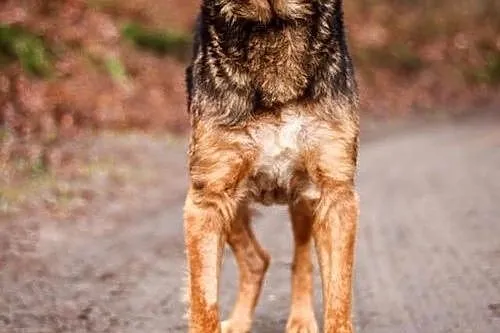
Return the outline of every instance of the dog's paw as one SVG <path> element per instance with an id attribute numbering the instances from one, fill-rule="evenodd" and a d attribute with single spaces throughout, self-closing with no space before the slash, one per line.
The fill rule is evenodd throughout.
<path id="1" fill-rule="evenodd" d="M 286 329 L 286 333 L 318 333 L 318 327 L 313 313 L 305 315 L 303 314 L 293 315 L 289 318 Z"/>
<path id="2" fill-rule="evenodd" d="M 226 320 L 221 323 L 221 333 L 250 333 L 250 330 L 249 325 L 242 323 L 243 322 L 238 323 L 234 323 L 234 322 L 230 320 Z"/>

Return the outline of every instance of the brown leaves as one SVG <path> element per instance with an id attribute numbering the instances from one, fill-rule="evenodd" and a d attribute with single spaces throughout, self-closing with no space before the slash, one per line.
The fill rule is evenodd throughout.
<path id="1" fill-rule="evenodd" d="M 24 156 L 35 163 L 40 161 L 48 167 L 57 167 L 64 159 L 57 148 L 59 144 L 77 135 L 85 128 L 113 128 L 118 129 L 131 128 L 183 130 L 187 127 L 184 90 L 184 70 L 182 65 L 170 59 L 160 58 L 148 53 L 138 51 L 121 41 L 119 21 L 105 10 L 88 7 L 88 2 L 79 0 L 25 1 L 21 3 L 13 0 L 0 3 L 0 18 L 3 23 L 19 25 L 36 35 L 41 35 L 54 52 L 54 74 L 51 79 L 43 80 L 30 77 L 17 62 L 9 65 L 0 72 L 0 154 L 3 161 Z"/>

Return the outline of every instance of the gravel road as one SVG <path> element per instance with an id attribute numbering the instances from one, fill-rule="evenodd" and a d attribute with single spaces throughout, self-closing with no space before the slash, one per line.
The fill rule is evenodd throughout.
<path id="1" fill-rule="evenodd" d="M 358 183 L 362 204 L 358 243 L 355 294 L 355 320 L 359 333 L 500 333 L 500 117 L 490 116 L 485 118 L 443 122 L 385 130 L 384 126 L 363 138 Z M 168 192 L 161 208 L 146 214 L 130 214 L 129 219 L 120 226 L 106 229 L 109 221 L 99 212 L 87 217 L 100 232 L 88 230 L 79 223 L 37 225 L 37 221 L 27 219 L 18 226 L 17 259 L 0 262 L 0 333 L 108 332 L 117 333 L 186 332 L 182 299 L 185 272 L 181 212 L 186 183 L 184 145 L 180 144 L 163 153 L 168 161 L 164 185 Z M 254 224 L 259 238 L 272 255 L 272 262 L 257 311 L 253 333 L 284 332 L 289 306 L 289 274 L 291 259 L 291 234 L 285 209 L 275 207 L 262 209 Z M 232 255 L 227 251 L 223 274 L 221 298 L 222 312 L 227 314 L 234 299 L 237 275 Z M 320 281 L 316 277 L 315 290 L 318 318 L 321 310 Z M 127 206 L 118 206 L 108 208 L 126 212 Z"/>

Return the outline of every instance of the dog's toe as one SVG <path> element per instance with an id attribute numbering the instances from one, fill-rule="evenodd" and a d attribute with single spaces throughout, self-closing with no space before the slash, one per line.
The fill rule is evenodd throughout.
<path id="1" fill-rule="evenodd" d="M 221 322 L 221 333 L 232 333 L 230 322 L 228 320 Z"/>
<path id="2" fill-rule="evenodd" d="M 316 321 L 313 314 L 303 315 L 291 316 L 288 321 L 286 329 L 286 333 L 318 333 L 318 329 Z"/>
<path id="3" fill-rule="evenodd" d="M 243 322 L 238 323 L 234 323 L 234 322 L 230 320 L 226 320 L 221 323 L 221 333 L 250 333 L 250 329 L 247 327 L 250 326 L 242 323 Z"/>

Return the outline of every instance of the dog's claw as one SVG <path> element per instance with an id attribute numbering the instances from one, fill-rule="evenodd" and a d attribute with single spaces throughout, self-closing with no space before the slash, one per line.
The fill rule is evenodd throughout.
<path id="1" fill-rule="evenodd" d="M 318 327 L 315 319 L 313 314 L 311 314 L 306 316 L 302 315 L 303 316 L 294 316 L 290 317 L 289 321 L 288 321 L 286 329 L 286 333 L 318 333 Z"/>

